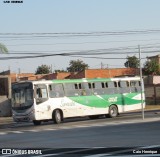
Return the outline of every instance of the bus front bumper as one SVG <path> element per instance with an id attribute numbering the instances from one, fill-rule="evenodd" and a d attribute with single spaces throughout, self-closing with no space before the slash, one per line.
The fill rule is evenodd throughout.
<path id="1" fill-rule="evenodd" d="M 35 120 L 35 117 L 34 117 L 32 112 L 30 112 L 30 113 L 25 115 L 23 114 L 17 114 L 16 112 L 12 114 L 13 120 L 16 122 L 27 122 Z"/>

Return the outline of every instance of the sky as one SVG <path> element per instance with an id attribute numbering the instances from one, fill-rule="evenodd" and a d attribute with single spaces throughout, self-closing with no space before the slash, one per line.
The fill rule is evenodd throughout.
<path id="1" fill-rule="evenodd" d="M 142 62 L 144 64 L 146 57 L 156 55 L 158 54 L 160 47 L 160 8 L 159 10 L 160 0 L 23 0 L 23 3 L 4 3 L 4 0 L 0 0 L 0 43 L 2 43 L 8 48 L 9 52 L 8 54 L 0 54 L 0 59 L 3 59 L 7 57 L 12 57 L 29 56 L 29 53 L 42 53 L 47 54 L 68 53 L 75 52 L 77 56 L 54 56 L 34 58 L 24 59 L 16 59 L 0 60 L 0 72 L 11 69 L 11 72 L 22 73 L 34 73 L 39 65 L 45 64 L 52 67 L 52 71 L 59 69 L 66 69 L 69 65 L 70 60 L 75 60 L 80 59 L 87 63 L 91 69 L 104 68 L 115 68 L 124 67 L 125 57 L 136 55 L 138 58 L 138 45 L 140 45 L 143 59 Z M 126 31 L 146 31 L 145 33 L 125 34 Z M 148 30 L 157 30 L 159 31 L 149 33 Z M 103 54 L 95 55 L 99 52 L 103 52 Z M 121 35 L 116 35 L 117 32 L 121 32 Z M 91 36 L 85 35 L 89 33 L 93 34 Z M 86 55 L 89 51 L 91 55 Z M 32 33 L 39 33 L 36 35 Z M 6 33 L 12 33 L 9 35 Z M 123 53 L 124 51 L 129 53 Z M 83 52 L 83 55 L 79 55 Z"/>

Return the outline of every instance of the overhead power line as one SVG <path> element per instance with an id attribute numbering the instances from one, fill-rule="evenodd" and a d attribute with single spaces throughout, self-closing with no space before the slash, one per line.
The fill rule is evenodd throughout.
<path id="1" fill-rule="evenodd" d="M 126 35 L 143 34 L 155 34 L 160 33 L 160 29 L 150 29 L 146 30 L 135 30 L 119 31 L 105 31 L 89 32 L 66 32 L 50 33 L 0 33 L 0 38 L 11 38 L 9 39 L 13 38 L 17 39 L 18 37 L 19 39 L 26 38 L 40 38 L 53 37 L 51 38 L 56 37 L 56 38 L 59 37 L 76 37 L 93 36 L 113 36 Z"/>
<path id="2" fill-rule="evenodd" d="M 117 55 L 128 54 L 138 54 L 138 52 L 114 52 L 116 53 L 111 52 L 95 53 L 96 54 L 90 53 L 79 52 L 76 52 L 72 53 L 63 53 L 49 54 L 45 54 L 41 53 L 41 55 L 39 52 L 39 55 L 25 56 L 9 57 L 1 57 L 0 60 L 5 60 L 16 59 L 20 59 L 35 58 L 45 57 L 56 56 L 64 56 L 75 57 L 90 58 L 105 59 L 125 59 L 127 58 L 119 57 L 121 58 L 113 57 L 95 57 L 95 55 L 108 55 L 106 54 L 110 55 L 109 54 L 115 55 L 119 54 Z M 157 54 L 157 51 L 146 51 L 144 52 L 140 52 L 143 53 L 149 53 L 153 52 L 152 53 L 156 52 Z M 33 52 L 32 54 L 34 54 Z M 142 59 L 144 59 L 143 57 Z M 90 56 L 87 56 L 88 55 Z"/>
<path id="3" fill-rule="evenodd" d="M 41 46 L 48 45 L 46 46 L 61 45 L 77 45 L 81 44 L 79 45 L 84 44 L 103 44 L 112 43 L 116 43 L 120 42 L 118 43 L 125 42 L 133 42 L 137 41 L 135 42 L 146 41 L 153 41 L 157 40 L 160 41 L 160 39 L 156 38 L 158 39 L 153 39 L 139 40 L 116 40 L 110 41 L 96 42 L 97 41 L 89 42 L 90 41 L 82 42 L 69 42 L 63 43 L 65 42 L 59 43 L 61 42 L 57 43 L 49 43 L 43 44 L 45 43 L 30 44 L 24 44 L 26 43 L 18 44 L 8 44 L 5 46 L 17 46 L 15 47 L 20 46 L 38 46 L 36 45 Z M 160 43 L 156 43 L 152 44 L 148 44 L 150 45 L 153 45 L 160 44 Z"/>
<path id="4" fill-rule="evenodd" d="M 19 54 L 23 55 L 27 54 L 38 55 L 45 55 L 46 53 L 51 54 L 58 52 L 65 52 L 63 53 L 58 53 L 61 55 L 101 55 L 114 54 L 112 55 L 117 54 L 133 54 L 138 53 L 138 48 L 134 46 L 130 47 L 119 47 L 115 48 L 101 49 L 85 50 L 61 50 L 57 51 L 51 50 L 50 51 L 46 50 L 40 51 L 41 50 L 36 51 L 32 50 L 30 51 L 22 50 L 18 51 L 12 50 L 7 54 L 14 55 L 21 55 Z M 160 52 L 159 47 L 160 49 L 160 46 L 143 46 L 142 49 L 142 53 L 152 53 L 150 52 L 155 53 Z M 5 54 L 0 54 L 3 55 L 7 55 Z M 153 50 L 148 50 L 151 49 Z"/>
<path id="5" fill-rule="evenodd" d="M 102 31 L 86 32 L 51 32 L 35 33 L 0 33 L 0 35 L 34 35 L 32 36 L 37 35 L 86 35 L 101 34 L 110 34 L 108 35 L 112 34 L 110 35 L 115 34 L 120 34 L 135 33 L 155 33 L 160 32 L 160 29 L 147 29 L 143 30 L 133 30 L 117 31 Z"/>

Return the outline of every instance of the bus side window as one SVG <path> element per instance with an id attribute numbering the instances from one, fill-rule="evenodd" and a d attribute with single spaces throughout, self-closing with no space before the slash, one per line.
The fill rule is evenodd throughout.
<path id="1" fill-rule="evenodd" d="M 108 88 L 108 82 L 106 82 L 105 85 L 106 88 Z"/>
<path id="2" fill-rule="evenodd" d="M 105 85 L 106 89 L 105 90 L 105 94 L 114 94 L 118 93 L 117 84 L 117 82 L 113 81 L 115 82 L 110 81 L 108 82 L 106 82 Z"/>
<path id="3" fill-rule="evenodd" d="M 113 81 L 115 82 L 110 81 L 109 83 L 108 81 L 108 88 L 114 88 L 118 87 L 117 82 Z"/>
<path id="4" fill-rule="evenodd" d="M 78 84 L 75 84 L 75 89 L 78 89 Z"/>
<path id="5" fill-rule="evenodd" d="M 92 88 L 95 88 L 95 83 L 92 83 Z"/>
<path id="6" fill-rule="evenodd" d="M 90 89 L 96 88 L 95 87 L 95 83 L 88 83 L 89 90 Z"/>
<path id="7" fill-rule="evenodd" d="M 36 97 L 38 98 L 42 98 L 42 93 L 40 88 L 37 88 L 36 93 Z"/>
<path id="8" fill-rule="evenodd" d="M 78 90 L 79 86 L 80 85 L 73 83 L 65 83 L 64 85 L 65 95 L 68 96 L 78 96 L 79 94 L 79 88 Z"/>
<path id="9" fill-rule="evenodd" d="M 49 86 L 49 94 L 51 98 L 54 98 L 63 97 L 64 95 L 63 85 L 61 84 L 52 84 L 50 85 Z"/>
<path id="10" fill-rule="evenodd" d="M 101 84 L 102 88 L 105 88 L 105 83 L 103 81 Z"/>
<path id="11" fill-rule="evenodd" d="M 81 85 L 80 94 L 84 96 L 92 95 L 92 87 L 91 89 L 92 84 L 91 83 L 83 82 L 85 83 L 81 83 Z"/>
<path id="12" fill-rule="evenodd" d="M 82 90 L 82 86 L 81 83 L 78 84 L 80 90 L 81 88 Z"/>
<path id="13" fill-rule="evenodd" d="M 35 89 L 36 95 L 36 103 L 38 104 L 43 102 L 47 100 L 48 99 L 47 86 L 43 84 L 39 84 L 35 86 L 36 91 Z"/>
<path id="14" fill-rule="evenodd" d="M 73 84 L 75 85 L 75 89 L 81 89 L 82 87 L 81 88 L 81 83 L 75 83 L 77 84 Z"/>
<path id="15" fill-rule="evenodd" d="M 136 92 L 140 92 L 141 90 L 141 85 L 140 81 L 130 81 L 131 92 L 133 93 Z"/>
<path id="16" fill-rule="evenodd" d="M 37 88 L 36 92 L 37 96 L 37 98 L 47 98 L 47 89 L 43 88 Z"/>
<path id="17" fill-rule="evenodd" d="M 105 90 L 104 91 L 105 85 L 105 84 L 101 82 L 95 82 L 94 85 L 95 83 L 95 88 L 93 90 L 95 95 L 99 94 L 97 95 L 103 95 Z"/>
<path id="18" fill-rule="evenodd" d="M 127 81 L 120 81 L 120 92 L 123 93 L 130 93 L 130 91 L 129 82 Z"/>
<path id="19" fill-rule="evenodd" d="M 118 87 L 117 81 L 116 83 L 114 80 L 114 87 Z"/>

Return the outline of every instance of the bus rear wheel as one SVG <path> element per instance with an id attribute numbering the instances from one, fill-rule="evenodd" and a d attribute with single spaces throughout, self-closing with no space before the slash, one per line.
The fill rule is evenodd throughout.
<path id="1" fill-rule="evenodd" d="M 111 105 L 109 108 L 109 117 L 112 118 L 119 116 L 118 115 L 118 109 L 116 105 Z"/>
<path id="2" fill-rule="evenodd" d="M 58 124 L 62 122 L 62 115 L 60 111 L 61 110 L 55 110 L 53 113 L 52 118 L 54 122 L 54 123 Z"/>
<path id="3" fill-rule="evenodd" d="M 36 126 L 41 124 L 41 121 L 37 120 L 33 120 L 33 124 Z"/>

